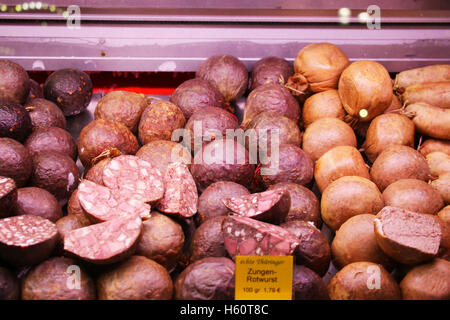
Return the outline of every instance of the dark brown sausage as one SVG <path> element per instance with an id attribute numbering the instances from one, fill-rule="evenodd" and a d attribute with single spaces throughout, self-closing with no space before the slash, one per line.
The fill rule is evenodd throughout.
<path id="1" fill-rule="evenodd" d="M 129 155 L 122 155 L 113 159 L 108 163 L 105 166 L 103 170 L 103 184 L 111 189 L 129 197 L 134 196 L 141 199 L 144 202 L 154 203 L 162 199 L 164 194 L 164 181 L 162 175 L 159 170 L 155 168 L 149 163 L 135 156 Z"/>
<path id="2" fill-rule="evenodd" d="M 24 188 L 19 188 L 17 192 L 18 192 L 17 201 L 14 207 L 14 215 L 23 215 L 27 214 L 40 216 L 53 222 L 55 222 L 63 216 L 62 208 L 57 199 L 51 193 L 44 189 L 35 187 L 28 187 Z"/>
<path id="3" fill-rule="evenodd" d="M 72 193 L 77 188 L 79 181 L 79 170 L 74 161 L 69 156 L 53 151 L 42 151 L 33 158 L 33 171 L 31 177 L 31 185 L 45 189 L 55 196 L 60 202 L 66 202 Z"/>
<path id="4" fill-rule="evenodd" d="M 12 178 L 15 182 L 17 187 L 19 188 L 25 185 L 30 177 L 32 170 L 32 159 L 29 153 L 25 147 L 20 143 L 12 139 L 8 138 L 0 138 L 0 175 Z"/>
<path id="5" fill-rule="evenodd" d="M 328 291 L 326 285 L 322 278 L 313 271 L 306 267 L 298 265 L 294 265 L 293 270 L 293 300 L 329 300 Z"/>
<path id="6" fill-rule="evenodd" d="M 289 193 L 291 201 L 291 206 L 289 211 L 286 217 L 286 221 L 299 220 L 312 222 L 316 227 L 320 227 L 322 223 L 321 219 L 320 210 L 320 206 L 319 201 L 316 196 L 312 191 L 301 185 L 291 182 L 281 182 L 276 184 L 269 187 L 268 190 L 281 189 L 286 191 Z"/>
<path id="7" fill-rule="evenodd" d="M 235 270 L 235 266 L 232 260 L 224 257 L 206 257 L 191 264 L 177 277 L 175 284 L 175 299 L 180 300 L 230 300 L 234 299 Z"/>
<path id="8" fill-rule="evenodd" d="M 20 296 L 20 287 L 19 282 L 16 276 L 12 272 L 5 268 L 0 267 L 0 300 L 18 300 Z"/>
<path id="9" fill-rule="evenodd" d="M 29 114 L 31 119 L 33 130 L 40 128 L 53 127 L 58 127 L 62 129 L 66 129 L 67 124 L 66 119 L 63 113 L 59 107 L 51 101 L 39 98 L 29 101 L 25 106 L 25 107 Z"/>
<path id="10" fill-rule="evenodd" d="M 182 227 L 171 218 L 157 212 L 153 211 L 150 218 L 143 222 L 143 229 L 136 253 L 137 255 L 141 255 L 153 260 L 166 268 L 171 273 L 176 266 L 179 258 L 180 258 L 184 244 L 185 238 Z"/>
<path id="11" fill-rule="evenodd" d="M 66 234 L 64 241 L 64 249 L 67 254 L 72 255 L 78 258 L 94 264 L 112 264 L 130 257 L 136 250 L 138 240 L 142 230 L 142 219 L 137 215 L 129 217 L 123 217 L 92 225 L 82 228 L 73 230 Z"/>
<path id="12" fill-rule="evenodd" d="M 229 181 L 219 181 L 210 185 L 203 191 L 198 200 L 198 214 L 195 216 L 197 224 L 201 224 L 206 220 L 213 217 L 218 216 L 222 216 L 226 215 L 229 211 L 227 207 L 223 204 L 222 199 L 227 198 L 237 197 L 250 194 L 247 188 L 237 183 Z"/>
<path id="13" fill-rule="evenodd" d="M 251 89 L 253 90 L 261 85 L 268 83 L 274 83 L 278 84 L 280 83 L 284 85 L 288 78 L 294 74 L 294 69 L 292 63 L 289 62 L 282 58 L 274 56 L 269 56 L 271 57 L 266 57 L 259 60 L 254 64 L 251 74 Z"/>
<path id="14" fill-rule="evenodd" d="M 93 222 L 103 222 L 122 217 L 132 216 L 136 214 L 142 218 L 145 219 L 150 217 L 150 206 L 142 201 L 141 197 L 133 196 L 132 194 L 124 195 L 118 192 L 84 179 L 80 184 L 77 193 L 78 200 L 87 217 Z"/>
<path id="15" fill-rule="evenodd" d="M 5 218 L 9 216 L 13 213 L 13 208 L 17 200 L 17 190 L 16 185 L 13 179 L 6 177 L 0 176 L 0 218 Z"/>
<path id="16" fill-rule="evenodd" d="M 0 258 L 6 262 L 14 266 L 21 266 L 37 264 L 48 258 L 55 247 L 59 238 L 58 231 L 55 224 L 48 220 L 38 216 L 28 215 L 23 215 L 6 218 L 0 220 Z"/>
<path id="17" fill-rule="evenodd" d="M 292 233 L 281 227 L 246 217 L 232 215 L 225 218 L 222 225 L 225 247 L 229 255 L 233 258 L 238 255 L 273 256 L 277 256 L 292 255 L 300 243 L 297 237 Z"/>
<path id="18" fill-rule="evenodd" d="M 30 270 L 22 282 L 22 300 L 92 300 L 96 298 L 95 291 L 95 285 L 92 279 L 81 266 L 77 265 L 76 261 L 72 259 L 63 257 L 54 257 L 47 260 Z"/>
<path id="19" fill-rule="evenodd" d="M 327 239 L 323 233 L 309 222 L 297 220 L 292 220 L 279 225 L 297 236 L 301 244 L 295 254 L 296 256 L 296 264 L 305 266 L 311 269 L 319 275 L 324 276 L 329 268 L 331 257 L 331 250 Z"/>
<path id="20" fill-rule="evenodd" d="M 134 256 L 115 267 L 111 270 L 104 273 L 98 278 L 97 282 L 98 298 L 101 300 L 168 300 L 172 299 L 173 291 L 173 282 L 168 272 L 164 267 L 150 259 L 140 256 Z"/>
<path id="21" fill-rule="evenodd" d="M 170 101 L 178 106 L 182 111 L 186 119 L 189 119 L 194 112 L 205 107 L 216 107 L 223 108 L 225 107 L 223 95 L 208 81 L 206 80 L 195 78 L 197 79 L 191 79 L 184 82 L 179 86 L 175 90 L 170 97 Z"/>
<path id="22" fill-rule="evenodd" d="M 191 255 L 190 260 L 191 262 L 207 257 L 227 257 L 227 252 L 224 245 L 224 240 L 222 230 L 222 223 L 226 216 L 216 216 L 206 220 L 203 224 L 196 229 L 192 240 L 190 249 Z"/>
<path id="23" fill-rule="evenodd" d="M 196 182 L 198 190 L 201 192 L 212 183 L 219 181 L 232 181 L 247 186 L 251 183 L 254 175 L 255 165 L 250 163 L 249 154 L 245 147 L 235 141 L 230 141 L 230 139 L 214 140 L 206 145 L 201 152 L 197 152 L 194 158 L 194 162 L 191 166 L 191 172 Z M 227 147 L 229 144 L 231 147 Z"/>
<path id="24" fill-rule="evenodd" d="M 68 131 L 57 127 L 49 127 L 45 128 L 41 128 L 34 130 L 32 134 L 28 137 L 24 144 L 28 150 L 31 156 L 33 156 L 40 152 L 45 151 L 54 151 L 62 153 L 67 155 L 76 161 L 77 157 L 77 148 L 75 140 Z"/>
<path id="25" fill-rule="evenodd" d="M 242 216 L 243 216 L 276 224 L 283 222 L 290 209 L 290 198 L 288 193 L 281 189 L 276 189 L 253 194 L 230 198 L 226 198 L 222 200 L 224 204 L 229 210 Z"/>
<path id="26" fill-rule="evenodd" d="M 164 178 L 164 183 L 165 189 L 163 198 L 159 202 L 157 206 L 158 210 L 165 213 L 180 215 L 181 217 L 188 218 L 193 216 L 197 211 L 198 194 L 195 182 L 189 170 L 185 164 L 181 163 L 173 163 L 168 166 Z"/>
<path id="27" fill-rule="evenodd" d="M 264 158 L 261 165 L 260 176 L 263 184 L 266 188 L 274 184 L 281 182 L 293 182 L 302 185 L 306 185 L 310 184 L 313 178 L 314 164 L 312 160 L 300 147 L 290 144 L 284 144 L 279 146 L 278 155 L 278 159 L 271 160 L 272 157 Z"/>

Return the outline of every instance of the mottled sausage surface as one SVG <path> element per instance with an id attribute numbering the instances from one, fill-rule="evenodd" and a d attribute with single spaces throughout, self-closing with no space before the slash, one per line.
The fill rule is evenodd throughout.
<path id="1" fill-rule="evenodd" d="M 244 216 L 259 220 L 275 223 L 275 224 L 283 222 L 290 208 L 290 198 L 288 193 L 281 189 L 276 189 L 253 194 L 230 198 L 226 198 L 222 200 L 224 204 L 229 210 L 242 216 Z"/>
<path id="2" fill-rule="evenodd" d="M 18 192 L 17 201 L 14 207 L 14 215 L 23 215 L 28 214 L 40 216 L 53 222 L 55 222 L 63 216 L 62 208 L 55 196 L 54 197 L 51 193 L 44 189 L 35 187 L 27 187 L 25 188 L 19 188 L 17 192 Z"/>
<path id="3" fill-rule="evenodd" d="M 136 214 L 145 219 L 150 217 L 150 206 L 142 201 L 140 197 L 131 194 L 129 195 L 124 195 L 117 191 L 112 190 L 106 187 L 99 185 L 87 180 L 83 180 L 80 184 L 77 192 L 77 196 L 81 206 L 88 218 L 94 222 L 103 222 L 117 218 L 133 216 Z"/>
<path id="4" fill-rule="evenodd" d="M 0 175 L 12 178 L 15 182 L 18 188 L 24 186 L 27 182 L 31 174 L 32 170 L 32 159 L 27 149 L 20 143 L 12 139 L 8 138 L 0 138 Z"/>
<path id="5" fill-rule="evenodd" d="M 161 172 L 146 161 L 143 160 L 138 157 L 130 155 L 123 155 L 112 159 L 109 163 L 106 164 L 103 170 L 103 179 L 104 185 L 124 195 L 134 196 L 145 202 L 154 203 L 162 199 L 164 192 L 164 182 Z"/>
<path id="6" fill-rule="evenodd" d="M 246 217 L 231 215 L 224 219 L 222 226 L 225 246 L 229 255 L 233 258 L 238 255 L 276 256 L 291 255 L 293 254 L 300 242 L 294 234 L 281 227 Z"/>
<path id="7" fill-rule="evenodd" d="M 136 245 L 142 230 L 142 221 L 139 216 L 135 215 L 130 217 L 123 217 L 92 225 L 71 231 L 67 233 L 64 239 L 64 248 L 65 252 L 78 258 L 96 264 L 111 264 L 125 259 L 132 255 L 136 249 Z"/>
<path id="8" fill-rule="evenodd" d="M 28 215 L 17 216 L 0 219 L 0 258 L 6 262 L 14 266 L 20 266 L 37 264 L 49 257 L 53 250 L 59 238 L 58 231 L 55 224 L 48 220 L 38 216 Z"/>
<path id="9" fill-rule="evenodd" d="M 164 178 L 165 189 L 163 198 L 159 202 L 157 206 L 158 210 L 165 213 L 179 215 L 183 217 L 191 217 L 196 214 L 197 210 L 198 195 L 195 182 L 187 166 L 182 163 L 173 163 L 168 166 Z"/>

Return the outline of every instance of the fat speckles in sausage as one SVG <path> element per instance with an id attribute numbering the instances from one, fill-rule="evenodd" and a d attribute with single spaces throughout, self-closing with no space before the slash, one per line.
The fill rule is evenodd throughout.
<path id="1" fill-rule="evenodd" d="M 177 214 L 183 217 L 192 217 L 197 211 L 198 194 L 195 182 L 189 170 L 185 164 L 181 163 L 171 163 L 168 167 L 164 177 L 165 191 L 164 196 L 158 204 L 157 209 L 165 213 L 172 214 Z"/>
<path id="2" fill-rule="evenodd" d="M 224 219 L 222 226 L 225 247 L 232 258 L 238 255 L 280 256 L 285 255 L 292 255 L 300 243 L 298 239 L 295 235 L 281 227 L 249 218 L 240 216 L 229 216 Z"/>
<path id="3" fill-rule="evenodd" d="M 118 218 L 71 231 L 64 236 L 64 250 L 69 254 L 89 262 L 96 264 L 108 264 L 120 261 L 132 255 L 136 249 L 136 245 L 142 230 L 142 221 L 140 217 L 136 215 L 130 217 Z"/>
<path id="4" fill-rule="evenodd" d="M 16 266 L 31 265 L 39 263 L 49 257 L 53 250 L 59 238 L 58 231 L 56 225 L 50 221 L 41 217 L 30 215 L 19 216 L 11 217 L 0 220 L 0 258 L 10 264 Z"/>
<path id="5" fill-rule="evenodd" d="M 99 185 L 87 180 L 83 180 L 80 184 L 77 193 L 78 199 L 82 208 L 92 222 L 102 222 L 121 217 L 131 216 L 138 214 L 141 218 L 145 219 L 150 216 L 150 206 L 143 202 L 141 198 L 133 195 L 123 195 L 120 193 L 103 186 Z"/>
<path id="6" fill-rule="evenodd" d="M 279 223 L 283 222 L 290 209 L 290 199 L 289 195 L 285 190 L 279 189 L 273 190 L 236 197 L 223 199 L 223 204 L 231 210 L 231 211 L 243 216 L 274 223 Z"/>
<path id="7" fill-rule="evenodd" d="M 135 156 L 127 155 L 122 155 L 111 160 L 103 169 L 103 179 L 104 185 L 125 195 L 135 196 L 145 202 L 154 203 L 160 200 L 164 194 L 164 184 L 161 172 L 149 163 Z"/>
<path id="8" fill-rule="evenodd" d="M 17 190 L 16 185 L 13 179 L 6 177 L 0 176 L 0 218 L 4 218 L 10 216 L 12 212 L 13 206 L 17 200 Z"/>

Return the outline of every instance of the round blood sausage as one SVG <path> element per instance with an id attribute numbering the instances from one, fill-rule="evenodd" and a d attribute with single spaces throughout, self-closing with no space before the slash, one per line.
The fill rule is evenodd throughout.
<path id="1" fill-rule="evenodd" d="M 158 204 L 157 209 L 165 213 L 172 214 L 177 214 L 183 217 L 192 217 L 197 211 L 198 194 L 195 182 L 187 166 L 182 163 L 171 163 L 167 169 L 164 178 L 165 191 L 164 196 Z"/>
<path id="2" fill-rule="evenodd" d="M 145 219 L 150 217 L 150 206 L 142 201 L 140 197 L 129 195 L 123 195 L 118 192 L 97 184 L 88 180 L 84 180 L 80 183 L 77 194 L 78 199 L 82 208 L 89 218 L 94 222 L 102 222 L 121 217 L 133 216 L 137 213 L 141 218 Z"/>
<path id="3" fill-rule="evenodd" d="M 0 259 L 12 265 L 16 266 L 33 265 L 41 262 L 50 256 L 59 238 L 58 231 L 56 225 L 50 221 L 41 217 L 32 215 L 21 215 L 7 218 L 0 220 Z"/>
<path id="4" fill-rule="evenodd" d="M 6 177 L 0 176 L 0 218 L 4 218 L 10 216 L 12 212 L 13 206 L 17 200 L 17 190 L 16 185 L 13 179 Z"/>
<path id="5" fill-rule="evenodd" d="M 149 163 L 136 156 L 127 155 L 123 155 L 112 159 L 109 163 L 106 164 L 103 170 L 103 184 L 111 189 L 119 192 L 123 195 L 135 196 L 145 202 L 154 203 L 160 200 L 164 194 L 164 184 L 161 172 Z"/>
<path id="6" fill-rule="evenodd" d="M 47 260 L 35 267 L 27 274 L 22 283 L 22 300 L 90 300 L 95 299 L 95 286 L 94 282 L 84 269 L 79 266 L 75 260 L 63 257 L 54 257 Z"/>
<path id="7" fill-rule="evenodd" d="M 243 216 L 274 223 L 279 223 L 283 222 L 290 209 L 290 199 L 289 195 L 285 190 L 279 189 L 273 190 L 236 197 L 230 198 L 226 198 L 222 200 L 225 206 L 233 212 Z"/>
<path id="8" fill-rule="evenodd" d="M 56 197 L 46 190 L 41 188 L 33 187 L 28 187 L 24 188 L 19 188 L 17 191 L 17 201 L 14 207 L 13 211 L 14 215 L 22 215 L 27 214 L 40 216 L 53 222 L 55 222 L 63 216 L 62 209 Z"/>
<path id="9" fill-rule="evenodd" d="M 237 255 L 272 256 L 277 256 L 292 255 L 300 243 L 299 239 L 292 233 L 281 227 L 242 216 L 230 215 L 224 219 L 222 226 L 225 247 L 230 256 L 234 258 Z"/>
<path id="10" fill-rule="evenodd" d="M 138 215 L 118 218 L 112 220 L 73 230 L 66 234 L 64 238 L 64 250 L 69 254 L 94 264 L 111 264 L 125 259 L 131 256 L 136 251 L 136 245 L 142 230 L 142 221 Z"/>
<path id="11" fill-rule="evenodd" d="M 0 300 L 15 300 L 19 299 L 20 293 L 20 287 L 19 282 L 16 276 L 9 270 L 0 266 Z"/>

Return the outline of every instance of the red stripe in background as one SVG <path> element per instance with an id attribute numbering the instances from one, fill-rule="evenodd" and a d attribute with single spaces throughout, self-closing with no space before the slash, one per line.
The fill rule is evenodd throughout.
<path id="1" fill-rule="evenodd" d="M 195 77 L 195 72 L 108 72 L 95 72 L 93 71 L 88 73 L 94 85 L 94 92 L 101 92 L 105 93 L 119 90 L 130 91 L 150 95 L 170 95 L 179 85 L 185 81 Z M 38 83 L 43 84 L 51 71 L 29 71 L 30 77 L 38 82 Z"/>

